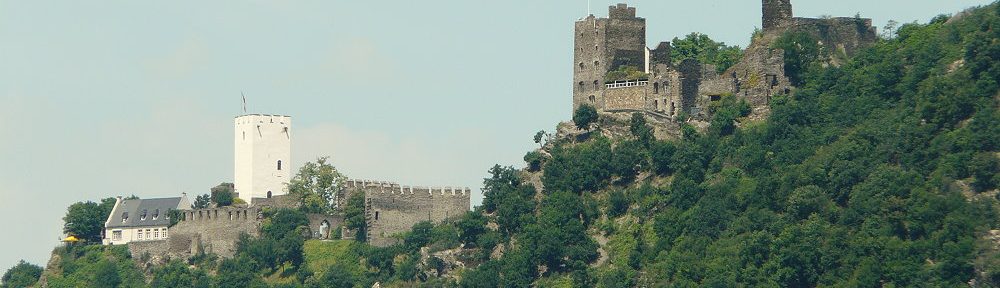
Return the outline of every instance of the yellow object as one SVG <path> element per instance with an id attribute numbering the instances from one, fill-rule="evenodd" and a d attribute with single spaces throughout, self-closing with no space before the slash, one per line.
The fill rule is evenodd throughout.
<path id="1" fill-rule="evenodd" d="M 62 242 L 79 242 L 80 240 L 74 236 L 71 235 L 62 240 Z"/>

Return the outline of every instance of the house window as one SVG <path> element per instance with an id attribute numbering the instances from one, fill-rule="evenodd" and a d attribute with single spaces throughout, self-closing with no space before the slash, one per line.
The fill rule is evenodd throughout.
<path id="1" fill-rule="evenodd" d="M 138 230 L 138 232 L 137 239 L 142 240 L 143 238 L 143 230 L 139 229 L 141 230 Z"/>
<path id="2" fill-rule="evenodd" d="M 112 232 L 112 240 L 118 241 L 122 239 L 122 231 L 120 230 L 116 230 Z"/>
<path id="3" fill-rule="evenodd" d="M 159 231 L 158 229 L 154 229 L 153 232 L 153 239 L 158 239 L 159 237 Z"/>
<path id="4" fill-rule="evenodd" d="M 168 229 L 166 228 L 162 228 L 162 236 L 163 238 L 167 238 L 168 236 Z"/>
<path id="5" fill-rule="evenodd" d="M 282 162 L 283 161 L 279 160 L 277 162 L 277 170 L 280 170 L 278 171 L 282 170 Z"/>

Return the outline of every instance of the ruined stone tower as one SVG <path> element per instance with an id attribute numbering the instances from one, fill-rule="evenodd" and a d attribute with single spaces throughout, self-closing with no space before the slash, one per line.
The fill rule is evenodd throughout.
<path id="1" fill-rule="evenodd" d="M 624 4 L 609 7 L 609 18 L 598 18 L 592 15 L 580 20 L 575 23 L 575 32 L 573 102 L 573 110 L 585 103 L 600 107 L 598 99 L 605 86 L 605 74 L 609 71 L 624 65 L 645 69 L 646 44 L 645 37 L 646 22 L 644 18 L 636 17 L 636 7 L 630 7 Z"/>
<path id="2" fill-rule="evenodd" d="M 762 21 L 763 30 L 768 30 L 791 23 L 793 15 L 792 6 L 789 0 L 763 0 L 762 10 L 763 14 Z"/>

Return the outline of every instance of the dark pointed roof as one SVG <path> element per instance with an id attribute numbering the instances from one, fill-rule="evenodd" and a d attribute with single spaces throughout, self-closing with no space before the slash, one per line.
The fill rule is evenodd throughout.
<path id="1" fill-rule="evenodd" d="M 141 199 L 122 200 L 120 204 L 113 209 L 107 224 L 107 228 L 130 227 L 165 226 L 170 224 L 170 220 L 167 212 L 172 209 L 181 210 L 187 210 L 191 207 L 180 207 L 184 205 L 190 205 L 184 197 Z"/>

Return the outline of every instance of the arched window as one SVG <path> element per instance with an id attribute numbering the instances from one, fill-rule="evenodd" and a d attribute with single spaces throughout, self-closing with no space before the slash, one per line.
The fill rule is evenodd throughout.
<path id="1" fill-rule="evenodd" d="M 594 95 L 590 95 L 589 97 L 589 101 L 592 103 L 595 103 L 596 101 L 595 97 Z"/>
<path id="2" fill-rule="evenodd" d="M 582 81 L 581 81 L 578 83 L 579 87 L 579 91 L 581 92 L 585 91 L 585 83 Z"/>
<path id="3" fill-rule="evenodd" d="M 659 110 L 658 104 L 658 100 L 654 100 L 654 110 Z"/>
<path id="4" fill-rule="evenodd" d="M 277 160 L 277 170 L 280 170 L 278 171 L 282 170 L 282 162 L 281 160 Z"/>
<path id="5" fill-rule="evenodd" d="M 594 89 L 596 90 L 600 89 L 598 87 L 598 81 L 596 80 L 593 81 Z"/>
<path id="6" fill-rule="evenodd" d="M 584 64 L 585 63 L 581 62 L 578 64 L 580 69 L 584 69 Z"/>
<path id="7" fill-rule="evenodd" d="M 597 67 L 599 66 L 599 61 L 594 61 L 594 66 Z"/>
<path id="8" fill-rule="evenodd" d="M 266 198 L 271 198 L 272 196 L 272 191 L 268 191 L 266 195 L 268 197 Z"/>
<path id="9" fill-rule="evenodd" d="M 330 225 L 328 221 L 327 220 L 323 220 L 320 225 L 319 230 L 319 236 L 321 239 L 325 239 L 329 238 L 329 229 Z"/>

